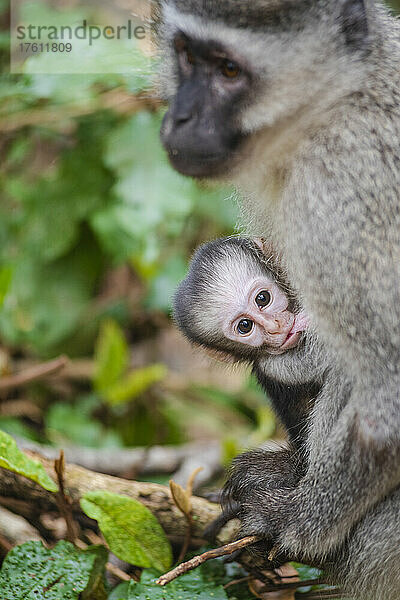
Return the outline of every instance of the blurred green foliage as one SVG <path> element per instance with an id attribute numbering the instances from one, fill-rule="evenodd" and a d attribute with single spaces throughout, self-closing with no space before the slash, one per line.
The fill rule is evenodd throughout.
<path id="1" fill-rule="evenodd" d="M 94 381 L 94 387 L 103 399 L 111 405 L 120 405 L 133 400 L 141 395 L 149 388 L 163 379 L 167 373 L 166 367 L 160 363 L 127 372 L 129 360 L 129 348 L 123 332 L 114 321 L 105 321 L 102 326 L 95 351 L 95 357 L 96 371 Z"/>
<path id="2" fill-rule="evenodd" d="M 129 264 L 139 279 L 143 289 L 139 304 L 142 310 L 168 312 L 172 295 L 177 283 L 184 275 L 188 257 L 200 234 L 210 237 L 231 232 L 237 218 L 233 202 L 224 202 L 227 192 L 203 191 L 193 182 L 180 176 L 170 168 L 159 141 L 159 130 L 163 111 L 119 111 L 119 105 L 141 91 L 146 93 L 151 86 L 150 70 L 151 59 L 132 43 L 128 74 L 47 75 L 35 74 L 43 57 L 36 55 L 28 59 L 26 70 L 30 74 L 18 76 L 3 74 L 0 81 L 0 118 L 2 166 L 0 176 L 1 195 L 0 218 L 0 301 L 7 282 L 9 287 L 0 315 L 0 333 L 5 343 L 45 357 L 63 351 L 77 355 L 90 353 L 101 319 L 114 315 L 124 326 L 131 326 L 130 313 L 124 301 L 104 303 L 94 309 L 92 301 L 97 297 L 107 271 L 116 265 Z M 67 17 L 78 23 L 89 17 L 88 7 L 76 6 L 72 12 L 57 14 L 44 2 L 23 4 L 26 20 L 52 23 Z M 8 39 L 5 31 L 0 41 L 4 54 L 8 53 Z M 104 59 L 96 43 L 97 63 L 102 66 Z M 71 60 L 83 60 L 79 54 Z M 3 4 L 4 19 L 8 10 Z"/>
<path id="3" fill-rule="evenodd" d="M 177 175 L 167 163 L 158 140 L 161 116 L 143 112 L 123 119 L 103 111 L 74 120 L 75 134 L 63 135 L 47 127 L 33 127 L 14 132 L 4 147 L 6 156 L 1 175 L 3 193 L 0 211 L 1 268 L 4 275 L 11 272 L 10 287 L 0 314 L 0 332 L 6 343 L 26 348 L 42 356 L 48 356 L 63 350 L 77 354 L 86 353 L 92 344 L 101 319 L 115 313 L 124 325 L 130 323 L 127 307 L 109 304 L 93 311 L 90 306 L 98 291 L 105 273 L 114 265 L 129 263 L 143 284 L 144 291 L 141 304 L 143 309 L 169 311 L 172 292 L 185 272 L 187 258 L 201 229 L 210 235 L 228 233 L 234 225 L 236 216 L 231 203 L 224 201 L 224 193 L 203 194 L 196 184 Z M 25 80 L 23 96 L 26 102 L 37 85 L 37 75 Z M 215 217 L 207 215 L 207 207 L 222 204 Z M 48 91 L 47 104 L 58 101 L 51 95 L 62 84 L 58 80 L 58 86 Z M 32 164 L 42 150 L 46 154 L 35 169 Z M 66 88 L 70 88 L 69 78 L 62 78 Z"/>

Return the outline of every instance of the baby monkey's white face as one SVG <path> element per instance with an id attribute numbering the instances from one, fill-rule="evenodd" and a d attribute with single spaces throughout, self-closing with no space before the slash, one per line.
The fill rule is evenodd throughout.
<path id="1" fill-rule="evenodd" d="M 223 332 L 227 339 L 257 348 L 264 346 L 266 351 L 271 354 L 281 354 L 297 346 L 303 333 L 309 325 L 309 321 L 305 313 L 295 314 L 288 309 L 289 299 L 277 284 L 266 277 L 258 277 L 250 282 L 245 290 L 240 290 L 232 304 L 228 309 L 222 326 Z"/>

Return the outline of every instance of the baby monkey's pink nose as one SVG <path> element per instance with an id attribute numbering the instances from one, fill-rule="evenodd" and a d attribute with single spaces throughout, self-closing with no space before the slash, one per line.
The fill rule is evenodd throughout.
<path id="1" fill-rule="evenodd" d="M 271 335 L 279 334 L 281 333 L 286 329 L 287 325 L 286 321 L 284 319 L 280 319 L 276 317 L 275 318 L 269 319 L 265 319 L 264 322 L 264 328 L 267 333 Z"/>

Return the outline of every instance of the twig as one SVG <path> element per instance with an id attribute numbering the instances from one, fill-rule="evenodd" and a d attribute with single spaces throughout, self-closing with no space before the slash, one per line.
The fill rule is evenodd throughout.
<path id="1" fill-rule="evenodd" d="M 72 510 L 72 502 L 68 495 L 66 494 L 64 481 L 65 467 L 65 460 L 64 451 L 60 450 L 60 457 L 54 461 L 54 467 L 57 477 L 59 487 L 59 491 L 57 494 L 57 498 L 60 512 L 65 520 L 67 528 L 67 538 L 70 542 L 75 543 L 79 536 L 79 531 L 78 526 L 74 518 Z"/>
<path id="2" fill-rule="evenodd" d="M 189 547 L 192 536 L 193 525 L 192 512 L 192 501 L 193 487 L 196 477 L 203 469 L 203 467 L 197 467 L 191 474 L 187 483 L 186 489 L 184 489 L 178 484 L 172 480 L 170 482 L 170 489 L 172 498 L 174 501 L 177 508 L 184 514 L 187 524 L 187 526 L 183 544 L 177 562 L 179 564 L 183 561 Z"/>
<path id="3" fill-rule="evenodd" d="M 106 564 L 106 568 L 108 572 L 115 576 L 120 580 L 128 582 L 132 580 L 132 578 L 126 573 L 116 566 L 109 562 Z"/>
<path id="4" fill-rule="evenodd" d="M 195 557 L 189 561 L 182 563 L 177 567 L 159 578 L 156 582 L 159 586 L 164 586 L 184 574 L 198 567 L 202 564 L 210 560 L 218 558 L 223 556 L 227 556 L 256 543 L 261 539 L 257 536 L 249 536 L 242 539 L 224 546 L 206 552 L 200 555 Z"/>
<path id="5" fill-rule="evenodd" d="M 58 372 L 66 366 L 68 362 L 68 357 L 62 356 L 54 360 L 31 367 L 13 376 L 5 377 L 0 379 L 0 392 L 4 392 L 16 388 L 21 387 L 34 381 L 41 379 Z"/>
<path id="6" fill-rule="evenodd" d="M 93 545 L 106 545 L 104 539 L 103 539 L 93 531 L 89 530 L 87 530 L 86 532 L 85 530 L 85 535 Z"/>
<path id="7" fill-rule="evenodd" d="M 192 529 L 193 523 L 191 514 L 185 514 L 185 516 L 187 523 L 187 529 L 185 535 L 184 541 L 182 545 L 180 553 L 177 561 L 179 565 L 183 560 L 189 548 L 192 535 Z"/>

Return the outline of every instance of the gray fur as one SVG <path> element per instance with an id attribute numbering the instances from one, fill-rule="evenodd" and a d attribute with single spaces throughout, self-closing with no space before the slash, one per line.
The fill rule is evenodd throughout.
<path id="1" fill-rule="evenodd" d="M 348 0 L 328 0 L 305 4 L 302 18 L 292 12 L 295 25 L 289 32 L 274 28 L 268 17 L 257 30 L 234 26 L 227 14 L 240 3 L 228 0 L 214 22 L 216 2 L 192 2 L 180 19 L 183 29 L 203 37 L 217 39 L 229 49 L 244 53 L 262 81 L 254 98 L 241 113 L 243 131 L 251 134 L 237 155 L 228 179 L 235 180 L 244 197 L 244 217 L 251 235 L 268 235 L 283 257 L 289 277 L 316 329 L 338 365 L 315 407 L 309 439 L 309 470 L 296 489 L 270 505 L 268 494 L 254 491 L 254 498 L 248 497 L 247 531 L 273 536 L 287 553 L 322 560 L 342 551 L 342 573 L 348 588 L 364 600 L 393 600 L 400 597 L 398 550 L 400 546 L 399 505 L 400 460 L 400 26 L 377 1 L 365 0 L 366 20 L 351 37 Z M 173 5 L 164 29 L 166 40 L 179 20 L 180 5 Z M 241 15 L 262 3 L 243 2 Z M 174 97 L 174 80 L 170 77 L 165 96 Z M 377 550 L 370 556 L 371 539 L 376 540 Z M 342 371 L 344 382 L 352 382 L 352 392 L 347 384 L 338 385 Z M 354 0 L 355 11 L 361 6 Z"/>
<path id="2" fill-rule="evenodd" d="M 280 355 L 273 355 L 267 343 L 260 347 L 252 348 L 247 344 L 229 340 L 224 333 L 224 323 L 231 318 L 232 306 L 255 277 L 260 276 L 277 284 L 282 294 L 286 295 L 291 310 L 295 313 L 301 310 L 274 258 L 265 256 L 253 241 L 241 238 L 225 238 L 204 244 L 195 253 L 187 276 L 176 292 L 174 306 L 174 319 L 186 337 L 196 345 L 227 355 L 236 362 L 244 362 L 251 366 L 259 383 L 268 396 L 276 413 L 287 430 L 292 449 L 303 455 L 302 467 L 306 462 L 304 455 L 311 406 L 319 393 L 330 367 L 328 354 L 314 333 L 309 330 L 303 334 L 297 346 Z"/>

